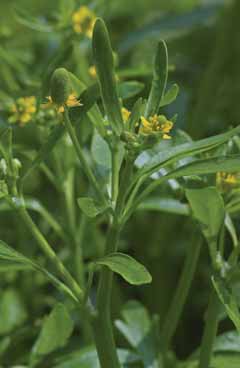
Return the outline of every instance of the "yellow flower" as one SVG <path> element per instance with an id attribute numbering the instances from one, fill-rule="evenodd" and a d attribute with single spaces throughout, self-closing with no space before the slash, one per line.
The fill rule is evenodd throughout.
<path id="1" fill-rule="evenodd" d="M 155 114 L 155 115 L 149 118 L 148 120 L 142 116 L 141 118 L 141 122 L 140 133 L 147 135 L 153 133 L 162 133 L 162 138 L 165 139 L 171 139 L 171 137 L 168 133 L 172 130 L 173 124 L 169 119 L 168 121 L 164 115 L 159 115 Z"/>
<path id="2" fill-rule="evenodd" d="M 36 99 L 33 95 L 28 97 L 22 97 L 17 99 L 16 102 L 11 105 L 10 106 L 9 111 L 11 114 L 8 119 L 9 123 L 13 124 L 17 123 L 21 126 L 25 125 L 32 120 L 33 117 L 36 112 Z"/>
<path id="3" fill-rule="evenodd" d="M 89 38 L 92 38 L 92 36 L 94 25 L 96 19 L 96 15 L 86 6 L 82 6 L 75 12 L 74 12 L 72 16 L 73 28 L 76 33 L 81 34 L 81 33 L 85 35 Z"/>
<path id="4" fill-rule="evenodd" d="M 239 183 L 238 176 L 237 174 L 229 174 L 225 172 L 218 172 L 216 176 L 216 185 L 222 189 L 226 189 L 226 187 L 230 187 L 235 186 Z"/>
<path id="5" fill-rule="evenodd" d="M 90 75 L 92 78 L 96 78 L 97 74 L 95 66 L 94 65 L 90 67 L 89 67 L 88 71 Z"/>
<path id="6" fill-rule="evenodd" d="M 122 116 L 124 122 L 128 122 L 127 121 L 131 113 L 130 112 L 130 111 L 123 107 L 121 110 Z"/>
<path id="7" fill-rule="evenodd" d="M 82 106 L 82 105 L 73 92 L 72 94 L 70 94 L 66 102 L 65 101 L 66 106 L 71 107 L 73 107 Z M 60 106 L 53 103 L 51 96 L 48 96 L 47 98 L 48 102 L 42 105 L 43 108 L 49 108 L 53 106 L 56 108 L 58 113 L 63 113 L 64 111 L 64 106 Z"/>

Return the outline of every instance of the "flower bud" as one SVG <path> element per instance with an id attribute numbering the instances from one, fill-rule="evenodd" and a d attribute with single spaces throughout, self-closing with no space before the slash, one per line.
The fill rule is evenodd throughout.
<path id="1" fill-rule="evenodd" d="M 61 106 L 65 104 L 69 96 L 72 92 L 72 87 L 68 72 L 65 68 L 59 68 L 54 71 L 54 72 L 51 78 L 51 82 L 50 91 L 52 100 L 56 105 Z"/>

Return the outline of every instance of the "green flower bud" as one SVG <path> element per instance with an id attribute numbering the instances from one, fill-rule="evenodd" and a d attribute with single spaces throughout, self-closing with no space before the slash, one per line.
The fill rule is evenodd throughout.
<path id="1" fill-rule="evenodd" d="M 22 165 L 20 161 L 16 158 L 15 157 L 12 161 L 13 171 L 15 177 L 18 177 L 19 173 L 20 168 L 21 170 Z"/>
<path id="2" fill-rule="evenodd" d="M 65 68 L 59 68 L 54 71 L 54 72 L 51 78 L 51 84 L 50 88 L 51 98 L 53 102 L 54 103 L 59 106 L 61 106 L 65 104 L 69 96 L 72 92 L 72 87 L 68 72 Z"/>

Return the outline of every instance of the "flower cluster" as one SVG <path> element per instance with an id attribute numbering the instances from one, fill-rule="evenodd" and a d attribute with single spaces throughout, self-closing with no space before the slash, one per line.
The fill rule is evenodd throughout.
<path id="1" fill-rule="evenodd" d="M 141 122 L 140 133 L 146 135 L 148 135 L 154 133 L 161 133 L 163 139 L 171 139 L 171 137 L 169 134 L 173 126 L 173 125 L 172 121 L 168 120 L 167 119 L 164 115 L 158 115 L 156 114 L 148 119 L 144 118 L 146 117 L 141 117 Z"/>
<path id="2" fill-rule="evenodd" d="M 36 112 L 36 99 L 33 95 L 29 97 L 21 97 L 17 99 L 14 103 L 9 106 L 9 110 L 10 115 L 8 119 L 8 122 L 12 124 L 19 124 L 20 126 L 24 126 L 32 120 Z"/>
<path id="3" fill-rule="evenodd" d="M 88 38 L 92 38 L 93 31 L 94 25 L 96 19 L 96 15 L 86 6 L 81 6 L 77 11 L 73 13 L 72 17 L 73 27 L 74 31 L 79 34 L 83 34 L 87 36 Z"/>
<path id="4" fill-rule="evenodd" d="M 131 114 L 129 110 L 123 107 L 122 107 L 121 111 L 123 120 L 124 122 L 128 122 L 127 121 L 130 115 Z"/>
<path id="5" fill-rule="evenodd" d="M 223 190 L 230 189 L 228 188 L 234 187 L 240 183 L 238 174 L 231 174 L 224 172 L 218 172 L 216 176 L 216 185 Z"/>
<path id="6" fill-rule="evenodd" d="M 63 113 L 64 111 L 64 106 L 62 105 L 58 105 L 55 103 L 53 101 L 51 96 L 48 96 L 47 98 L 48 102 L 47 103 L 42 105 L 44 107 L 42 108 L 49 109 L 47 108 L 55 107 L 58 113 Z M 71 93 L 68 97 L 65 103 L 66 106 L 71 107 L 75 107 L 80 106 L 82 105 L 79 100 L 78 101 L 75 93 Z"/>

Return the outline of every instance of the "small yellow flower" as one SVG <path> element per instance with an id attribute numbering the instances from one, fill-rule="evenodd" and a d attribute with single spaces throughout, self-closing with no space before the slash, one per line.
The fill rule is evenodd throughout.
<path id="1" fill-rule="evenodd" d="M 70 94 L 66 102 L 65 101 L 66 106 L 71 107 L 73 107 L 82 106 L 82 105 L 73 92 L 72 94 Z M 63 113 L 64 111 L 64 106 L 59 106 L 53 103 L 51 96 L 48 96 L 47 98 L 48 102 L 44 104 L 42 104 L 42 107 L 46 109 L 51 107 L 54 106 L 57 110 L 58 113 Z"/>
<path id="2" fill-rule="evenodd" d="M 85 35 L 89 38 L 92 38 L 93 31 L 94 25 L 96 19 L 96 15 L 86 6 L 82 6 L 75 12 L 74 12 L 72 16 L 73 28 L 76 33 L 81 34 L 81 33 Z"/>
<path id="3" fill-rule="evenodd" d="M 225 172 L 218 172 L 216 175 L 216 185 L 220 188 L 224 190 L 225 189 L 236 186 L 238 183 L 239 185 L 239 178 L 238 174 L 229 174 Z"/>
<path id="4" fill-rule="evenodd" d="M 9 111 L 11 114 L 8 119 L 9 123 L 13 124 L 17 123 L 21 126 L 25 125 L 32 120 L 33 117 L 36 112 L 36 99 L 33 95 L 28 97 L 22 97 L 17 99 L 16 102 L 11 105 L 10 104 Z"/>
<path id="5" fill-rule="evenodd" d="M 130 112 L 130 111 L 123 107 L 121 110 L 122 116 L 124 122 L 128 122 L 127 121 L 131 113 Z"/>
<path id="6" fill-rule="evenodd" d="M 92 78 L 96 78 L 97 75 L 96 68 L 93 64 L 93 66 L 89 67 L 88 71 L 90 75 Z"/>
<path id="7" fill-rule="evenodd" d="M 168 121 L 164 115 L 159 115 L 155 114 L 155 115 L 149 118 L 148 120 L 142 116 L 141 118 L 141 122 L 140 133 L 147 135 L 153 133 L 162 133 L 162 138 L 165 139 L 171 139 L 171 137 L 168 133 L 172 130 L 173 124 L 169 119 Z"/>

